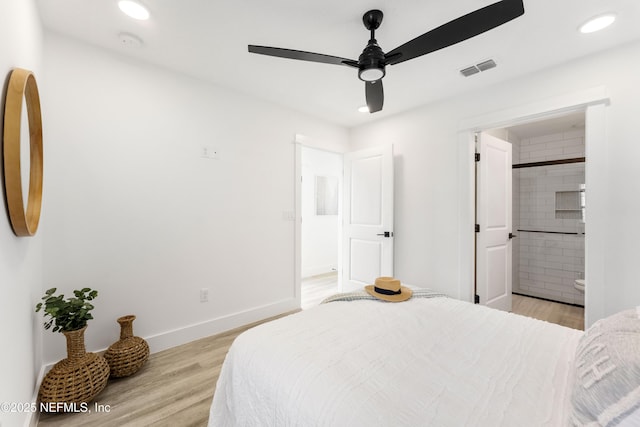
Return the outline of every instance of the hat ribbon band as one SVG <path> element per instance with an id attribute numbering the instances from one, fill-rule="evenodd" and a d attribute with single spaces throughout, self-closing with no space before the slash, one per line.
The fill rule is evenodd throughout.
<path id="1" fill-rule="evenodd" d="M 374 286 L 374 289 L 376 293 L 387 295 L 396 295 L 401 294 L 401 289 L 396 291 L 379 288 Z"/>

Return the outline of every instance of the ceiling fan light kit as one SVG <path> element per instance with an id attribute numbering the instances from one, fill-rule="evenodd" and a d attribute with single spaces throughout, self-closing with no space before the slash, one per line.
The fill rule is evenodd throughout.
<path id="1" fill-rule="evenodd" d="M 359 58 L 357 63 L 359 69 L 358 76 L 360 80 L 367 82 L 373 82 L 383 78 L 386 73 L 385 68 L 386 61 L 384 53 L 377 43 L 375 36 L 375 31 L 381 24 L 383 17 L 382 11 L 378 10 L 369 10 L 363 17 L 363 22 L 366 28 L 370 30 L 371 36 L 369 41 Z"/>
<path id="2" fill-rule="evenodd" d="M 386 74 L 386 66 L 398 64 L 450 46 L 476 36 L 512 20 L 524 14 L 523 0 L 502 0 L 462 16 L 425 33 L 402 45 L 386 53 L 379 47 L 375 38 L 375 30 L 379 28 L 383 18 L 383 12 L 376 9 L 366 12 L 363 16 L 363 22 L 366 29 L 370 31 L 370 39 L 357 61 L 350 59 L 315 53 L 282 48 L 248 45 L 249 52 L 270 56 L 353 67 L 358 69 L 358 78 L 365 82 L 365 96 L 369 112 L 374 113 L 383 109 L 384 97 L 382 80 Z"/>
<path id="3" fill-rule="evenodd" d="M 378 80 L 384 77 L 385 73 L 385 59 L 383 51 L 377 44 L 376 39 L 371 39 L 369 43 L 360 56 L 358 62 L 358 66 L 359 70 L 358 75 L 360 79 L 366 82 L 370 82 Z"/>
<path id="4" fill-rule="evenodd" d="M 384 67 L 371 67 L 367 68 L 362 68 L 359 72 L 359 78 L 366 82 L 373 82 L 378 80 L 385 76 L 385 72 Z"/>

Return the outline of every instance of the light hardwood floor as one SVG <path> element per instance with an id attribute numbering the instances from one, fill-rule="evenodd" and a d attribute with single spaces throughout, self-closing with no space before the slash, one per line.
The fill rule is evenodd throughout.
<path id="1" fill-rule="evenodd" d="M 518 314 L 557 324 L 579 330 L 584 330 L 584 308 L 576 306 L 528 297 L 514 294 L 512 301 L 512 312 Z"/>
<path id="2" fill-rule="evenodd" d="M 226 354 L 233 340 L 242 332 L 263 322 L 257 322 L 246 326 L 153 354 L 140 371 L 130 377 L 119 379 L 110 379 L 106 387 L 89 406 L 92 412 L 64 414 L 41 414 L 38 426 L 77 427 L 165 426 L 169 427 L 206 426 L 209 414 L 209 409 L 219 373 Z M 109 412 L 94 412 L 94 404 L 109 405 Z"/>
<path id="3" fill-rule="evenodd" d="M 211 402 L 218 376 L 225 356 L 233 340 L 242 332 L 263 322 L 257 322 L 250 325 L 153 354 L 145 366 L 133 376 L 110 381 L 105 389 L 94 401 L 100 405 L 109 405 L 110 412 L 65 414 L 42 414 L 37 425 L 55 427 L 98 426 L 102 427 L 139 426 L 206 426 Z M 513 312 L 582 330 L 583 320 L 583 309 L 562 304 L 514 295 Z M 329 277 L 317 277 L 304 281 L 303 306 L 308 308 L 318 304 L 323 299 L 336 292 L 336 286 Z M 94 409 L 93 402 L 88 408 Z"/>
<path id="4" fill-rule="evenodd" d="M 338 292 L 337 272 L 332 272 L 302 279 L 301 288 L 301 308 L 304 310 L 320 304 L 324 299 Z"/>

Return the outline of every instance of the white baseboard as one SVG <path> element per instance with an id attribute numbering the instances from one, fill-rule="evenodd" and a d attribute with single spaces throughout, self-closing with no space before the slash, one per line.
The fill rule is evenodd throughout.
<path id="1" fill-rule="evenodd" d="M 301 273 L 301 276 L 304 278 L 310 277 L 322 274 L 330 273 L 336 271 L 337 271 L 337 265 L 332 264 L 330 265 L 311 267 L 304 268 Z"/>
<path id="2" fill-rule="evenodd" d="M 150 352 L 154 353 L 174 347 L 199 339 L 220 333 L 274 316 L 300 309 L 300 301 L 296 298 L 291 298 L 274 303 L 261 306 L 202 322 L 185 326 L 144 338 L 149 344 Z M 32 401 L 36 403 L 39 388 L 46 373 L 50 370 L 54 363 L 42 364 L 37 380 Z M 30 413 L 25 422 L 24 427 L 36 427 L 39 419 L 39 411 Z M 104 348 L 93 352 L 102 353 L 108 349 Z"/>
<path id="3" fill-rule="evenodd" d="M 39 372 L 38 376 L 36 380 L 36 384 L 33 395 L 31 401 L 36 406 L 40 386 L 45 375 L 48 371 L 52 365 L 42 365 Z M 24 427 L 36 427 L 38 423 L 40 414 L 38 410 L 33 412 L 29 412 L 25 420 Z"/>
<path id="4" fill-rule="evenodd" d="M 241 326 L 291 311 L 300 309 L 300 304 L 295 298 L 291 298 L 274 303 L 254 308 L 240 312 L 199 323 L 190 325 L 161 333 L 148 337 L 144 337 L 149 344 L 151 353 L 157 352 L 193 341 L 230 330 Z"/>

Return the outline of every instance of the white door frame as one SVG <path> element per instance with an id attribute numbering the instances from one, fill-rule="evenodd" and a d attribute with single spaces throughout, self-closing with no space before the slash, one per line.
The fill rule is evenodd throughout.
<path id="1" fill-rule="evenodd" d="M 604 273 L 606 216 L 608 209 L 606 191 L 608 185 L 606 178 L 607 112 L 606 108 L 609 104 L 609 95 L 606 87 L 601 86 L 530 104 L 523 105 L 492 113 L 467 119 L 460 124 L 458 133 L 459 149 L 459 201 L 460 205 L 459 228 L 459 257 L 458 298 L 467 301 L 474 301 L 475 221 L 475 167 L 474 163 L 475 149 L 474 133 L 485 130 L 542 120 L 577 111 L 585 111 L 585 147 L 587 162 L 585 169 L 585 178 L 588 195 L 587 207 L 588 217 L 585 227 L 585 277 L 588 283 L 585 293 L 585 327 L 589 326 L 596 320 L 604 316 L 604 308 L 605 277 Z"/>

